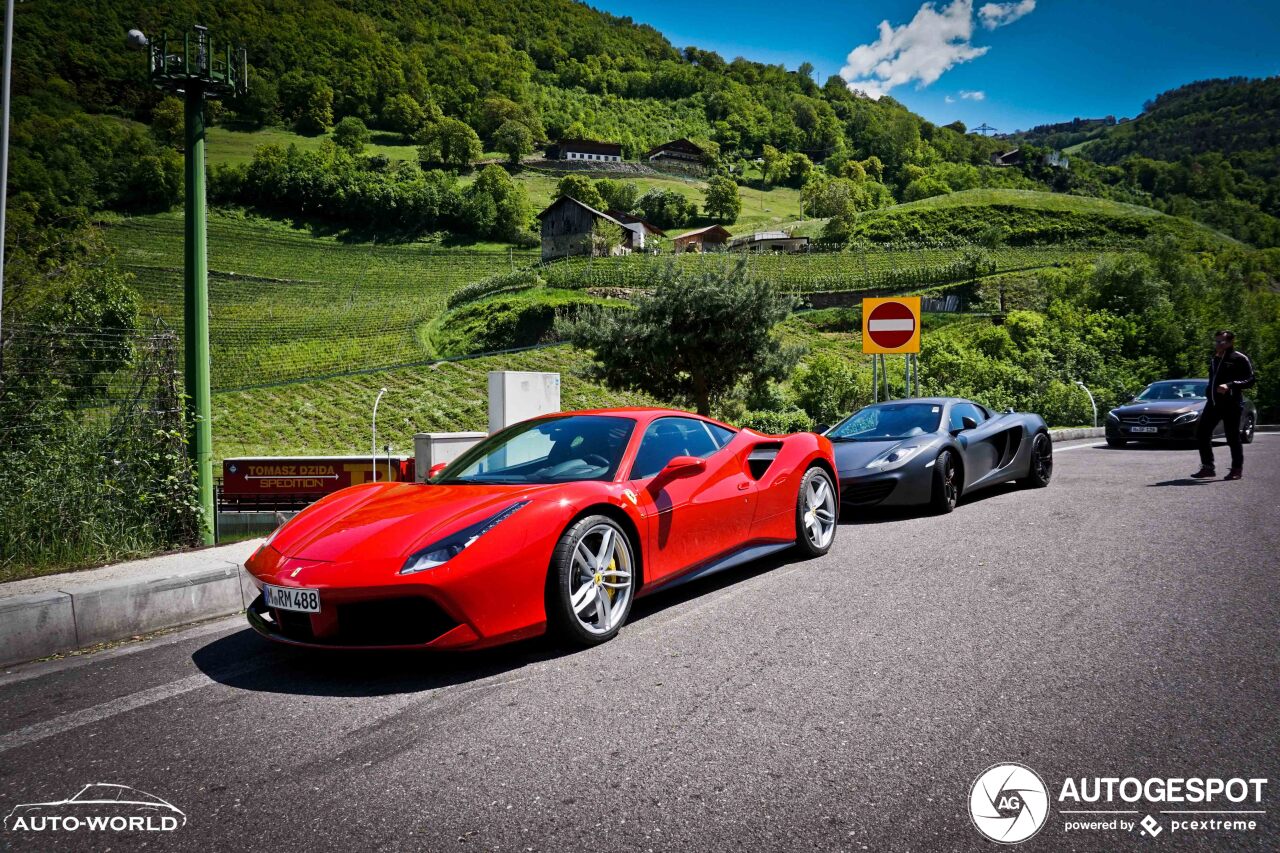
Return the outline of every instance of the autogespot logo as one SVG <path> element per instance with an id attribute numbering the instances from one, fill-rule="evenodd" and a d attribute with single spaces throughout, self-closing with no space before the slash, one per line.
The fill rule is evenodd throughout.
<path id="1" fill-rule="evenodd" d="M 1035 835 L 1047 821 L 1049 807 L 1049 798 L 1045 784 L 1039 775 L 1024 765 L 1013 763 L 998 763 L 983 771 L 974 782 L 969 795 L 969 809 L 972 822 L 979 832 L 992 841 L 1009 844 L 1025 841 Z"/>

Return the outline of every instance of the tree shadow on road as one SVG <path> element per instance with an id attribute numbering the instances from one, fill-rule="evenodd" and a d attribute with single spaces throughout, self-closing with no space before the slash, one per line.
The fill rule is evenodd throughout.
<path id="1" fill-rule="evenodd" d="M 246 626 L 244 630 L 215 639 L 192 654 L 193 663 L 210 679 L 230 687 L 257 692 L 336 697 L 368 697 L 427 692 L 511 673 L 540 662 L 594 651 L 566 645 L 553 637 L 543 636 L 485 650 L 469 652 L 440 652 L 409 650 L 334 650 L 297 648 L 268 641 Z M 627 642 L 628 627 L 671 608 L 736 585 L 796 561 L 784 554 L 768 557 L 718 573 L 674 585 L 634 601 L 628 621 L 619 636 L 605 646 Z"/>

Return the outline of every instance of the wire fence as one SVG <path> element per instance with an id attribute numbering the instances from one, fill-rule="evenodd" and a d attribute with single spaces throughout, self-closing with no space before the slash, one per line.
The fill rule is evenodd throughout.
<path id="1" fill-rule="evenodd" d="M 177 373 L 177 336 L 161 325 L 146 332 L 7 323 L 0 364 L 0 581 L 148 553 L 194 542 L 199 514 L 183 428 L 182 400 Z"/>

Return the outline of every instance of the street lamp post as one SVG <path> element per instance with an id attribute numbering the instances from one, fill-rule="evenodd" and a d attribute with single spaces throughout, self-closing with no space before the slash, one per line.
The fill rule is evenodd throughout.
<path id="1" fill-rule="evenodd" d="M 215 515 L 212 468 L 211 396 L 209 337 L 209 303 L 207 271 L 205 173 L 205 135 L 204 108 L 206 100 L 242 95 L 247 89 L 247 58 L 244 50 L 233 51 L 227 44 L 221 57 L 215 55 L 207 28 L 198 25 L 172 45 L 167 35 L 149 43 L 139 31 L 131 31 L 127 40 L 131 47 L 148 48 L 149 80 L 159 88 L 183 97 L 185 126 L 184 375 L 189 439 L 203 516 L 201 533 L 204 544 L 213 544 Z"/>
<path id="2" fill-rule="evenodd" d="M 1090 400 L 1093 411 L 1093 426 L 1096 428 L 1098 424 L 1098 413 L 1095 398 L 1087 387 L 1082 381 L 1077 380 L 1073 383 L 1085 391 Z"/>
<path id="3" fill-rule="evenodd" d="M 372 480 L 376 482 L 377 478 L 376 456 L 377 450 L 377 435 L 376 424 L 378 407 L 383 396 L 387 392 L 387 388 L 383 387 L 380 390 L 375 400 L 372 416 L 372 433 L 371 456 L 371 472 Z"/>

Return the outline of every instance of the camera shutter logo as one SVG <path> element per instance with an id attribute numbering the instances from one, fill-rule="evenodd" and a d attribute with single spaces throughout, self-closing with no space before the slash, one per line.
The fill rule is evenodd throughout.
<path id="1" fill-rule="evenodd" d="M 974 782 L 969 795 L 969 812 L 975 828 L 988 839 L 1007 844 L 1022 842 L 1034 836 L 1045 824 L 1049 810 L 1049 798 L 1046 786 L 1039 775 L 1024 765 L 1013 763 L 998 763 L 985 770 Z"/>

